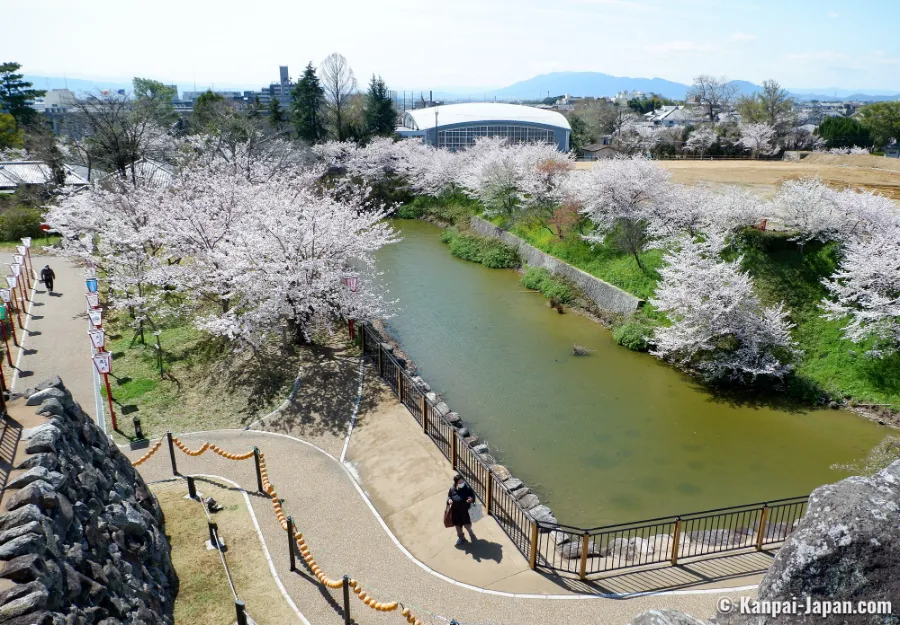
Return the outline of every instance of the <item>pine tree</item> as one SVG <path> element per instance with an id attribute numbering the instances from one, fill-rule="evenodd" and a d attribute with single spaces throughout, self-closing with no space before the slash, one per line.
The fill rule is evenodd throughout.
<path id="1" fill-rule="evenodd" d="M 324 92 L 311 61 L 305 69 L 302 77 L 292 91 L 292 100 L 291 111 L 293 124 L 298 138 L 313 144 L 323 141 L 326 134 L 323 118 Z"/>
<path id="2" fill-rule="evenodd" d="M 20 126 L 29 124 L 37 118 L 37 111 L 30 107 L 34 100 L 45 95 L 47 91 L 31 89 L 32 83 L 23 80 L 23 75 L 15 72 L 21 68 L 20 64 L 14 62 L 0 63 L 0 112 L 10 113 L 15 120 L 15 128 L 17 132 Z"/>
<path id="3" fill-rule="evenodd" d="M 279 129 L 283 123 L 287 121 L 285 113 L 281 106 L 277 97 L 273 96 L 269 103 L 269 121 L 272 126 Z"/>
<path id="4" fill-rule="evenodd" d="M 383 136 L 388 137 L 394 134 L 397 123 L 397 114 L 389 95 L 385 82 L 379 77 L 373 75 L 371 79 L 366 97 L 365 114 L 366 132 L 371 136 Z"/>

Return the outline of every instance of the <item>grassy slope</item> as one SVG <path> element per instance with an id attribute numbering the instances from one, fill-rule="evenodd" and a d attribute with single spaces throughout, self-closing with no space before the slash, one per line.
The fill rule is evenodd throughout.
<path id="1" fill-rule="evenodd" d="M 133 432 L 132 417 L 140 417 L 144 434 L 150 438 L 158 437 L 167 431 L 190 431 L 242 426 L 270 410 L 283 400 L 292 385 L 299 366 L 300 350 L 270 359 L 263 355 L 253 365 L 246 363 L 246 356 L 225 351 L 225 346 L 210 339 L 187 322 L 174 322 L 162 328 L 160 338 L 163 351 L 164 376 L 160 378 L 154 338 L 150 330 L 145 333 L 146 345 L 131 341 L 134 335 L 126 315 L 121 314 L 107 321 L 107 349 L 113 353 L 114 363 L 110 381 L 121 431 L 129 437 Z"/>
<path id="2" fill-rule="evenodd" d="M 900 409 L 900 354 L 881 360 L 865 358 L 866 346 L 855 344 L 842 338 L 843 322 L 822 319 L 818 304 L 826 292 L 820 281 L 831 274 L 837 265 L 836 245 L 809 244 L 802 250 L 783 235 L 750 231 L 741 240 L 744 267 L 753 275 L 757 290 L 766 305 L 784 300 L 795 325 L 794 337 L 804 353 L 796 367 L 804 387 L 811 383 L 836 399 L 844 398 L 860 404 L 891 404 Z M 662 251 L 650 250 L 641 255 L 646 271 L 640 270 L 632 257 L 606 244 L 593 247 L 574 235 L 561 241 L 541 226 L 514 226 L 511 231 L 540 249 L 612 284 L 645 299 L 651 298 L 659 277 L 656 270 L 662 265 Z"/>

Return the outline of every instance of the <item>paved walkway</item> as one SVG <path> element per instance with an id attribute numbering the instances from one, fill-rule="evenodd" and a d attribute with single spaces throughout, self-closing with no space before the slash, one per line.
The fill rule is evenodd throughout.
<path id="1" fill-rule="evenodd" d="M 28 387 L 54 375 L 61 376 L 66 386 L 87 413 L 97 419 L 90 340 L 87 334 L 88 326 L 83 269 L 68 260 L 58 257 L 34 255 L 33 259 L 35 272 L 39 274 L 41 268 L 48 263 L 56 275 L 53 295 L 49 294 L 42 283 L 37 283 L 31 303 L 27 304 L 23 318 L 26 330 L 17 330 L 22 349 L 20 359 L 16 361 L 17 348 L 13 348 L 14 362 L 18 367 L 11 382 L 13 391 L 24 392 Z"/>
<path id="2" fill-rule="evenodd" d="M 622 624 L 643 610 L 662 607 L 685 610 L 702 617 L 714 614 L 716 598 L 723 595 L 738 596 L 742 594 L 719 591 L 703 594 L 673 594 L 642 596 L 626 600 L 576 595 L 565 598 L 527 598 L 485 592 L 426 571 L 396 544 L 373 508 L 361 494 L 346 468 L 336 459 L 303 442 L 276 434 L 232 430 L 180 437 L 191 446 L 210 440 L 230 451 L 241 452 L 256 445 L 265 451 L 271 481 L 284 501 L 285 511 L 293 516 L 318 563 L 330 578 L 349 574 L 379 601 L 399 600 L 420 615 L 431 615 L 423 621 L 437 623 L 454 618 L 462 623 L 525 624 L 598 622 Z M 309 621 L 317 625 L 343 623 L 340 591 L 322 589 L 307 569 L 289 573 L 286 533 L 278 525 L 268 498 L 251 496 L 252 505 L 277 569 L 289 593 Z M 175 451 L 180 473 L 221 475 L 252 489 L 256 482 L 253 461 L 233 462 L 208 453 L 195 459 Z M 171 469 L 165 448 L 140 468 L 147 481 L 171 477 Z M 376 613 L 352 597 L 352 615 L 359 623 L 398 623 L 398 615 Z M 517 558 L 519 553 L 502 553 L 503 557 Z M 144 452 L 128 452 L 133 459 Z"/>

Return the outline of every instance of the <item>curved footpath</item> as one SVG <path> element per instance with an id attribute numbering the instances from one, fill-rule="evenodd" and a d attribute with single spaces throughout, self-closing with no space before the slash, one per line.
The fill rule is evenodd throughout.
<path id="1" fill-rule="evenodd" d="M 360 371 L 358 359 L 340 356 L 304 374 L 291 410 L 272 415 L 253 427 L 276 431 L 231 430 L 179 435 L 192 448 L 207 440 L 237 454 L 256 446 L 266 455 L 269 477 L 325 573 L 334 578 L 348 573 L 379 601 L 400 601 L 425 622 L 445 623 L 454 618 L 462 624 L 625 623 L 642 610 L 671 607 L 699 615 L 714 615 L 717 598 L 726 594 L 733 597 L 750 593 L 714 587 L 723 585 L 744 586 L 759 579 L 731 561 L 612 576 L 593 585 L 566 582 L 528 570 L 526 561 L 490 517 L 474 525 L 479 543 L 455 550 L 453 532 L 442 527 L 439 516 L 452 469 L 369 367 L 361 403 L 357 401 Z M 35 257 L 36 270 L 49 261 L 56 273 L 59 296 L 51 298 L 42 288 L 36 290 L 16 390 L 58 373 L 87 412 L 95 414 L 95 395 L 86 326 L 82 270 L 64 259 Z M 256 477 L 252 461 L 233 462 L 209 453 L 195 459 L 175 450 L 180 473 L 215 475 L 232 480 L 245 488 L 278 575 L 300 611 L 312 624 L 343 623 L 341 591 L 324 590 L 298 557 L 299 571 L 289 572 L 287 537 L 275 518 L 269 498 L 255 495 Z M 166 445 L 139 469 L 147 481 L 172 478 Z M 355 622 L 402 623 L 400 614 L 376 612 L 351 596 L 351 612 Z M 304 397 L 305 382 L 319 374 L 343 395 L 321 402 L 321 385 L 309 384 L 308 397 Z M 602 596 L 598 593 L 626 593 L 683 586 L 688 590 L 631 596 Z M 359 406 L 359 416 L 348 447 L 345 440 L 350 418 Z M 765 557 L 756 553 L 754 567 L 766 566 Z M 125 451 L 133 461 L 147 450 Z M 347 464 L 338 460 L 346 448 Z"/>

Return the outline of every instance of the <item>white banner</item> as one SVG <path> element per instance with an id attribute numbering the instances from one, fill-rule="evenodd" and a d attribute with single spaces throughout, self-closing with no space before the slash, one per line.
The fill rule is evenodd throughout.
<path id="1" fill-rule="evenodd" d="M 23 245 L 19 245 L 21 246 L 16 246 L 16 249 L 19 255 L 25 256 L 27 252 L 27 248 Z"/>
<path id="2" fill-rule="evenodd" d="M 86 293 L 85 296 L 88 304 L 90 308 L 99 308 L 99 294 L 95 292 L 92 293 Z"/>
<path id="3" fill-rule="evenodd" d="M 0 289 L 0 300 L 1 298 L 3 302 L 9 303 L 11 299 L 11 293 L 10 289 Z"/>
<path id="4" fill-rule="evenodd" d="M 13 255 L 14 263 L 19 264 L 21 265 L 24 261 L 24 256 L 20 254 L 15 254 Z"/>
<path id="5" fill-rule="evenodd" d="M 112 354 L 108 352 L 99 352 L 93 356 L 93 361 L 99 373 L 104 374 L 110 373 L 111 369 Z"/>
<path id="6" fill-rule="evenodd" d="M 105 343 L 105 330 L 97 328 L 88 332 L 93 346 L 98 349 L 102 349 Z"/>
<path id="7" fill-rule="evenodd" d="M 92 267 L 88 267 L 90 268 L 85 269 L 83 273 L 86 278 L 95 278 L 96 276 L 96 269 Z"/>
<path id="8" fill-rule="evenodd" d="M 10 288 L 11 289 L 15 289 L 17 285 L 17 277 L 15 276 L 6 276 L 6 280 Z"/>
<path id="9" fill-rule="evenodd" d="M 92 309 L 88 311 L 88 315 L 92 324 L 96 327 L 100 327 L 102 324 L 102 311 L 101 307 L 96 309 Z"/>
<path id="10" fill-rule="evenodd" d="M 9 264 L 9 265 L 14 276 L 18 277 L 20 275 L 21 271 L 21 264 L 17 263 L 11 263 L 13 264 Z"/>
<path id="11" fill-rule="evenodd" d="M 26 248 L 30 248 L 32 239 L 31 237 L 25 237 L 21 239 L 21 240 L 23 244 Z"/>

